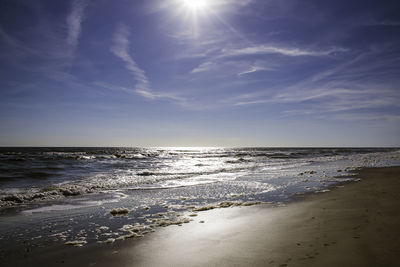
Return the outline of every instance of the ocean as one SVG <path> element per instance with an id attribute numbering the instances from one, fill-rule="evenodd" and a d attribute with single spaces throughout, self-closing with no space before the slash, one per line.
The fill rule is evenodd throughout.
<path id="1" fill-rule="evenodd" d="M 260 204 L 282 205 L 300 195 L 328 191 L 334 187 L 357 179 L 350 174 L 361 167 L 400 166 L 400 150 L 396 148 L 133 148 L 126 147 L 110 148 L 53 148 L 4 148 L 0 149 L 0 248 L 16 249 L 20 246 L 47 246 L 57 243 L 78 246 L 94 243 L 111 243 L 130 238 L 138 238 L 163 226 L 178 225 L 190 222 L 197 212 L 209 209 Z M 0 253 L 8 253 L 1 249 Z"/>

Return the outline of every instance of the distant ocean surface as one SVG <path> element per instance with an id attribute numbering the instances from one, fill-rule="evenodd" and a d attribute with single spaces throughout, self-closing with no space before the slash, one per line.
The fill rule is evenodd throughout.
<path id="1" fill-rule="evenodd" d="M 348 171 L 361 167 L 389 166 L 399 164 L 399 149 L 383 148 L 0 148 L 0 206 L 19 204 L 34 201 L 84 195 L 115 190 L 141 190 L 196 186 L 194 185 L 217 183 L 221 187 L 215 195 L 233 194 L 256 195 L 284 188 L 291 191 L 316 190 L 322 189 L 343 179 L 335 177 L 345 175 Z"/>
<path id="2" fill-rule="evenodd" d="M 309 192 L 323 192 L 343 182 L 355 180 L 351 175 L 354 170 L 364 167 L 400 166 L 400 148 L 127 148 L 8 148 L 2 147 L 0 153 L 0 245 L 10 242 L 25 244 L 28 237 L 30 243 L 41 242 L 64 242 L 75 245 L 82 245 L 88 242 L 110 242 L 127 237 L 126 232 L 130 233 L 130 237 L 147 232 L 155 227 L 188 222 L 190 217 L 183 219 L 186 213 L 213 208 L 246 205 L 261 202 L 276 204 L 287 202 L 297 195 Z M 125 216 L 113 216 L 120 211 Z"/>

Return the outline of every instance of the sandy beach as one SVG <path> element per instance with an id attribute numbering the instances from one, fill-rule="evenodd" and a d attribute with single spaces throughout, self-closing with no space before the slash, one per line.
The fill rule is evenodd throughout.
<path id="1" fill-rule="evenodd" d="M 11 255 L 4 255 L 1 266 L 282 266 L 398 266 L 398 256 L 400 252 L 400 176 L 400 167 L 362 169 L 358 175 L 362 180 L 336 187 L 329 192 L 306 195 L 284 206 L 272 207 L 266 204 L 249 207 L 237 207 L 198 212 L 191 223 L 180 226 L 171 226 L 160 229 L 138 240 L 127 240 L 108 245 L 102 244 L 94 244 L 79 248 L 63 246 L 62 245 L 49 248 L 37 248 L 30 251 L 21 251 Z"/>

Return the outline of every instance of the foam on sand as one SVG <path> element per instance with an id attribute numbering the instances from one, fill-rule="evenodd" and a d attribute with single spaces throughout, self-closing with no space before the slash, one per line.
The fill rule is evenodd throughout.
<path id="1" fill-rule="evenodd" d="M 80 247 L 86 244 L 88 242 L 85 240 L 75 240 L 71 241 L 68 241 L 63 244 L 73 246 L 77 247 Z"/>
<path id="2" fill-rule="evenodd" d="M 236 207 L 243 206 L 250 206 L 262 204 L 266 203 L 267 202 L 257 201 L 249 201 L 245 202 L 239 201 L 223 201 L 216 205 L 209 205 L 195 208 L 191 209 L 195 212 L 204 211 L 220 208 Z"/>
<path id="3" fill-rule="evenodd" d="M 126 260 L 119 260 L 122 265 L 126 262 L 140 266 L 212 266 L 216 265 L 227 266 L 346 266 L 350 263 L 354 266 L 398 266 L 399 230 L 400 217 L 398 211 L 398 193 L 400 189 L 399 169 L 368 169 L 360 174 L 367 177 L 359 183 L 353 183 L 324 194 L 308 194 L 302 201 L 292 202 L 283 207 L 276 208 L 258 207 L 215 210 L 201 214 L 201 219 L 207 220 L 208 224 L 193 224 L 180 229 L 163 229 L 160 233 L 156 233 L 141 246 L 128 246 L 120 253 L 126 255 Z M 252 205 L 258 202 L 244 202 L 241 206 Z"/>
<path id="4" fill-rule="evenodd" d="M 112 209 L 110 212 L 110 214 L 114 215 L 112 216 L 120 215 L 124 215 L 129 213 L 130 211 L 129 209 L 125 208 L 114 208 L 116 209 Z"/>
<path id="5" fill-rule="evenodd" d="M 96 228 L 96 233 L 101 233 L 101 232 L 109 230 L 109 227 L 105 226 L 101 226 L 101 227 Z"/>
<path id="6" fill-rule="evenodd" d="M 110 238 L 106 240 L 102 243 L 110 244 L 115 242 L 115 239 L 114 238 Z"/>

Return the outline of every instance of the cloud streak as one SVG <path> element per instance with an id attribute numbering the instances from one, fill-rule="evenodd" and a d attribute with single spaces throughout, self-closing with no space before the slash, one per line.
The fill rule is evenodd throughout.
<path id="1" fill-rule="evenodd" d="M 256 94 L 247 96 L 245 95 L 234 103 L 233 106 L 244 107 L 254 105 L 267 105 L 271 106 L 276 105 L 282 109 L 281 114 L 284 117 L 303 116 L 318 119 L 351 120 L 357 118 L 365 120 L 376 120 L 376 118 L 384 120 L 397 120 L 400 116 L 392 112 L 400 108 L 400 100 L 395 91 L 389 89 L 375 88 L 353 89 L 346 89 L 330 87 L 322 88 L 305 91 L 300 90 L 282 93 L 269 96 L 257 97 Z"/>
<path id="2" fill-rule="evenodd" d="M 75 0 L 72 2 L 72 6 L 71 11 L 67 17 L 67 25 L 68 31 L 67 38 L 67 42 L 73 51 L 74 50 L 78 44 L 79 38 L 81 31 L 81 25 L 84 19 L 84 12 L 87 7 L 89 3 L 89 0 Z"/>
<path id="3" fill-rule="evenodd" d="M 180 97 L 170 93 L 157 93 L 149 91 L 136 89 L 135 92 L 140 95 L 148 99 L 166 99 L 175 100 L 181 102 L 187 101 L 186 100 L 186 99 L 182 97 Z"/>
<path id="4" fill-rule="evenodd" d="M 182 106 L 186 106 L 187 104 L 187 99 L 183 97 L 177 95 L 173 93 L 159 93 L 153 92 L 149 90 L 144 90 L 112 85 L 104 82 L 98 81 L 93 83 L 93 85 L 116 91 L 120 91 L 128 93 L 133 94 L 139 95 L 147 99 L 152 100 L 161 100 L 163 99 L 170 100 L 181 105 Z"/>
<path id="5" fill-rule="evenodd" d="M 119 58 L 125 63 L 125 67 L 130 71 L 137 83 L 135 89 L 142 91 L 149 91 L 149 82 L 147 77 L 145 71 L 141 69 L 130 55 L 129 52 L 129 37 L 130 33 L 128 28 L 126 25 L 120 24 L 117 29 L 113 37 L 113 43 L 111 47 L 111 51 L 115 56 Z"/>
<path id="6" fill-rule="evenodd" d="M 253 73 L 260 71 L 269 71 L 274 69 L 266 67 L 258 66 L 251 66 L 250 68 L 237 74 L 239 76 L 240 76 Z"/>
<path id="7" fill-rule="evenodd" d="M 370 85 L 360 85 L 356 89 L 356 85 L 352 85 L 349 81 L 347 85 L 350 89 L 342 88 L 334 84 L 315 85 L 309 84 L 310 89 L 298 88 L 295 90 L 291 88 L 281 93 L 274 94 L 267 96 L 262 96 L 262 92 L 237 97 L 237 100 L 232 102 L 234 106 L 245 106 L 265 104 L 270 105 L 279 105 L 284 109 L 283 113 L 287 116 L 294 116 L 303 115 L 317 117 L 323 114 L 341 114 L 346 113 L 348 115 L 357 112 L 363 111 L 364 116 L 375 116 L 377 110 L 396 109 L 400 109 L 400 99 L 395 89 L 382 87 L 374 87 Z M 338 119 L 341 115 L 335 115 Z"/>
<path id="8" fill-rule="evenodd" d="M 347 51 L 346 49 L 333 47 L 327 50 L 317 51 L 309 50 L 305 50 L 298 48 L 294 48 L 282 47 L 267 45 L 260 45 L 258 46 L 249 46 L 244 48 L 234 49 L 226 49 L 222 50 L 222 54 L 219 56 L 220 58 L 224 57 L 243 56 L 253 55 L 274 54 L 280 54 L 286 56 L 294 56 L 292 57 L 301 56 L 326 56 L 334 53 Z"/>
<path id="9" fill-rule="evenodd" d="M 284 117 L 297 116 L 311 117 L 316 119 L 321 118 L 331 118 L 336 120 L 354 118 L 354 114 L 369 120 L 369 118 L 381 118 L 389 121 L 398 117 L 400 106 L 400 97 L 398 93 L 397 79 L 399 70 L 395 67 L 398 61 L 398 57 L 385 57 L 382 52 L 388 53 L 387 47 L 386 50 L 376 49 L 358 54 L 353 54 L 353 58 L 347 60 L 330 68 L 314 73 L 307 78 L 299 80 L 294 83 L 290 83 L 285 86 L 273 87 L 240 95 L 224 101 L 233 106 L 246 108 L 253 105 L 263 105 L 279 107 L 280 112 Z"/>
<path id="10" fill-rule="evenodd" d="M 16 68 L 22 71 L 44 77 L 48 80 L 66 83 L 71 83 L 75 82 L 75 76 L 71 74 L 70 69 L 73 63 L 74 53 L 78 45 L 81 32 L 81 26 L 84 19 L 84 14 L 90 0 L 75 0 L 71 2 L 71 8 L 64 16 L 60 16 L 60 23 L 58 24 L 49 21 L 43 12 L 44 9 L 39 2 L 36 7 L 33 3 L 27 3 L 27 7 L 33 14 L 39 18 L 37 23 L 30 23 L 28 28 L 21 28 L 20 31 L 6 30 L 0 27 L 0 43 L 6 47 L 2 50 L 7 52 L 0 52 L 0 57 L 6 60 Z"/>
<path id="11" fill-rule="evenodd" d="M 207 60 L 191 70 L 190 73 L 194 74 L 195 73 L 206 72 L 211 70 L 215 70 L 219 67 L 226 65 L 224 62 L 230 61 L 231 63 L 236 61 L 239 64 L 243 64 L 241 60 L 245 59 L 249 56 L 261 56 L 274 54 L 289 57 L 300 57 L 304 56 L 319 57 L 329 56 L 338 53 L 348 52 L 348 49 L 338 47 L 334 47 L 323 50 L 309 50 L 293 47 L 283 47 L 268 45 L 260 45 L 256 46 L 249 46 L 241 48 L 230 48 L 217 51 L 207 57 Z M 268 70 L 273 70 L 269 67 L 257 66 L 252 65 L 248 68 L 237 73 L 239 76 L 259 71 Z M 248 62 L 248 66 L 252 64 Z"/>
<path id="12" fill-rule="evenodd" d="M 134 88 L 123 87 L 107 85 L 103 83 L 97 83 L 97 85 L 111 89 L 115 89 L 137 94 L 147 99 L 154 100 L 159 100 L 164 99 L 176 102 L 182 105 L 187 100 L 184 98 L 176 95 L 172 93 L 160 93 L 152 91 L 150 87 L 150 83 L 144 70 L 140 68 L 136 62 L 129 53 L 129 47 L 130 43 L 129 40 L 130 32 L 128 27 L 124 24 L 120 24 L 114 34 L 113 39 L 113 43 L 110 50 L 114 55 L 122 60 L 125 64 L 126 69 L 130 72 L 137 83 Z"/>

